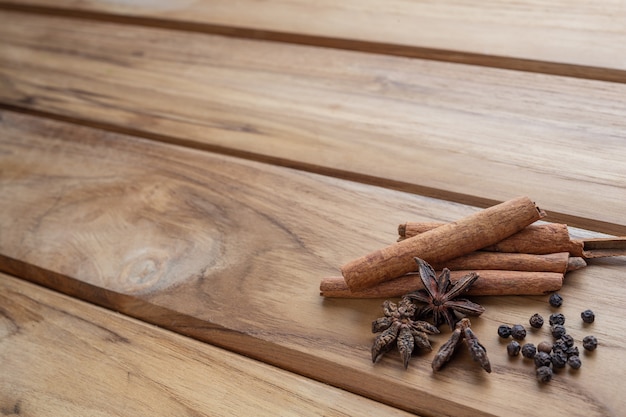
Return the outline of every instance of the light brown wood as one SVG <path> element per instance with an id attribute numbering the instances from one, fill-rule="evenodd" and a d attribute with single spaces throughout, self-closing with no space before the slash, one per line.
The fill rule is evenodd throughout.
<path id="1" fill-rule="evenodd" d="M 18 0 L 1 0 L 1 4 L 22 7 L 27 4 L 52 11 L 65 10 L 70 13 L 84 12 L 110 14 L 120 19 L 135 17 L 142 23 L 178 26 L 182 28 L 293 42 L 316 44 L 477 64 L 626 82 L 626 63 L 622 58 L 626 53 L 626 9 L 621 1 L 595 2 L 552 1 L 548 2 L 527 1 L 475 2 L 467 0 L 420 2 L 405 0 L 386 1 L 382 0 L 317 1 L 297 0 L 266 1 L 261 4 L 251 0 L 210 0 L 165 2 L 161 0 L 126 1 Z"/>
<path id="2" fill-rule="evenodd" d="M 626 183 L 626 149 L 623 145 L 626 128 L 626 85 L 516 72 L 275 43 L 232 39 L 201 34 L 2 12 L 0 18 L 0 74 L 3 78 L 0 102 L 12 106 L 52 114 L 162 140 L 384 186 L 483 207 L 521 195 L 532 195 L 551 216 L 547 219 L 617 235 L 626 234 L 626 222 L 623 212 Z"/>
<path id="3" fill-rule="evenodd" d="M 3 363 L 0 378 L 0 408 L 4 415 L 106 416 L 207 415 L 233 416 L 322 415 L 334 416 L 375 414 L 404 416 L 408 414 L 396 409 L 259 362 L 67 297 L 4 274 L 0 274 L 0 357 Z"/>
<path id="4" fill-rule="evenodd" d="M 569 275 L 561 292 L 565 300 L 561 310 L 568 318 L 568 330 L 579 344 L 583 336 L 593 332 L 601 342 L 594 355 L 583 355 L 583 367 L 578 373 L 562 372 L 547 386 L 536 384 L 533 367 L 521 359 L 510 360 L 495 331 L 500 323 L 525 323 L 533 313 L 550 314 L 546 297 L 485 297 L 477 299 L 487 311 L 471 325 L 489 353 L 494 371 L 487 376 L 463 351 L 435 377 L 430 370 L 431 355 L 417 355 L 406 372 L 393 351 L 374 365 L 370 361 L 371 321 L 382 314 L 379 300 L 324 300 L 318 293 L 319 277 L 333 274 L 344 261 L 395 239 L 394 225 L 409 217 L 432 221 L 451 221 L 477 209 L 394 191 L 80 127 L 6 112 L 1 114 L 0 159 L 0 266 L 20 276 L 165 327 L 233 350 L 413 412 L 429 415 L 545 415 L 556 414 L 596 416 L 616 415 L 626 407 L 626 398 L 619 394 L 625 365 L 626 328 L 622 319 L 624 262 L 621 258 L 604 259 Z M 577 318 L 585 308 L 592 308 L 598 317 L 592 326 L 583 326 Z M 535 343 L 549 337 L 546 327 L 526 338 Z M 435 350 L 449 336 L 445 332 L 432 338 Z"/>

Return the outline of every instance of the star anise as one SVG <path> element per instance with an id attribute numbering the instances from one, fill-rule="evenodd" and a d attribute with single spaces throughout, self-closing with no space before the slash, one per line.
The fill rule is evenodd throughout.
<path id="1" fill-rule="evenodd" d="M 372 322 L 372 333 L 383 332 L 376 337 L 371 350 L 373 363 L 396 344 L 406 370 L 412 353 L 415 347 L 425 350 L 433 350 L 427 335 L 439 333 L 439 330 L 428 322 L 412 320 L 415 314 L 417 309 L 416 305 L 407 298 L 402 298 L 398 305 L 388 300 L 383 303 L 383 308 L 385 316 L 377 319 Z"/>
<path id="2" fill-rule="evenodd" d="M 432 361 L 432 368 L 434 372 L 438 371 L 449 361 L 460 344 L 464 341 L 473 359 L 478 362 L 485 371 L 491 374 L 491 367 L 486 350 L 475 335 L 471 329 L 470 319 L 464 318 L 456 324 L 456 327 L 449 340 L 442 345 Z"/>
<path id="3" fill-rule="evenodd" d="M 423 290 L 415 291 L 406 295 L 410 299 L 425 303 L 419 314 L 421 316 L 428 316 L 432 314 L 435 327 L 440 325 L 445 321 L 453 330 L 458 320 L 455 311 L 463 315 L 478 316 L 484 312 L 484 308 L 478 304 L 465 299 L 456 298 L 467 291 L 472 284 L 479 278 L 478 274 L 472 272 L 459 279 L 453 286 L 450 280 L 450 271 L 445 267 L 439 277 L 437 278 L 434 270 L 428 263 L 421 259 L 416 257 L 415 260 L 418 264 L 420 277 L 424 286 Z"/>

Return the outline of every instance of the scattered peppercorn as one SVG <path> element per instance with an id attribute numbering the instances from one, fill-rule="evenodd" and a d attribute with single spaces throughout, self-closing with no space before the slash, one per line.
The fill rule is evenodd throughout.
<path id="1" fill-rule="evenodd" d="M 544 320 L 542 316 L 537 313 L 536 313 L 530 317 L 529 322 L 532 328 L 540 328 L 544 325 Z"/>
<path id="2" fill-rule="evenodd" d="M 509 356 L 514 357 L 519 355 L 521 347 L 519 343 L 517 341 L 513 340 L 507 346 L 507 352 Z"/>
<path id="3" fill-rule="evenodd" d="M 559 324 L 554 324 L 556 325 L 551 326 L 551 332 L 552 334 L 555 339 L 559 339 L 563 337 L 566 333 L 566 329 L 563 325 Z"/>
<path id="4" fill-rule="evenodd" d="M 552 379 L 553 373 L 552 369 L 548 366 L 541 366 L 537 368 L 536 373 L 537 380 L 540 382 L 545 383 L 549 382 Z"/>
<path id="5" fill-rule="evenodd" d="M 537 351 L 537 350 L 534 344 L 530 343 L 527 343 L 522 346 L 521 351 L 522 355 L 526 358 L 532 359 L 535 355 Z"/>
<path id="6" fill-rule="evenodd" d="M 564 368 L 568 360 L 567 354 L 563 351 L 557 350 L 550 355 L 552 363 L 554 368 Z"/>
<path id="7" fill-rule="evenodd" d="M 558 350 L 565 351 L 569 348 L 568 347 L 565 341 L 561 338 L 554 340 L 552 351 L 556 351 Z"/>
<path id="8" fill-rule="evenodd" d="M 534 357 L 535 366 L 538 368 L 544 366 L 550 366 L 552 363 L 551 357 L 548 353 L 542 352 L 537 352 Z"/>
<path id="9" fill-rule="evenodd" d="M 565 316 L 561 313 L 554 313 L 549 316 L 549 321 L 550 325 L 561 324 L 559 325 L 564 325 L 565 321 Z"/>
<path id="10" fill-rule="evenodd" d="M 583 347 L 588 351 L 592 351 L 596 349 L 597 347 L 597 340 L 595 336 L 590 335 L 583 338 Z"/>
<path id="11" fill-rule="evenodd" d="M 575 355 L 574 356 L 570 356 L 568 359 L 568 363 L 570 367 L 574 369 L 578 369 L 580 368 L 582 364 L 579 356 Z"/>
<path id="12" fill-rule="evenodd" d="M 565 352 L 567 353 L 568 357 L 568 358 L 572 356 L 579 356 L 579 350 L 577 346 L 570 346 Z"/>
<path id="13" fill-rule="evenodd" d="M 498 327 L 498 334 L 500 337 L 505 339 L 511 336 L 511 327 L 507 325 L 503 324 Z"/>
<path id="14" fill-rule="evenodd" d="M 595 319 L 595 315 L 593 311 L 588 309 L 581 313 L 581 317 L 584 323 L 593 323 Z"/>
<path id="15" fill-rule="evenodd" d="M 567 348 L 572 347 L 574 344 L 574 340 L 572 336 L 567 334 L 564 334 L 560 339 L 564 344 Z"/>
<path id="16" fill-rule="evenodd" d="M 519 340 L 523 340 L 526 336 L 526 330 L 523 325 L 517 324 L 511 327 L 511 335 L 514 339 Z"/>
<path id="17" fill-rule="evenodd" d="M 558 293 L 554 293 L 550 295 L 549 300 L 549 304 L 554 307 L 559 307 L 562 305 L 563 299 Z"/>
<path id="18" fill-rule="evenodd" d="M 551 342 L 547 341 L 543 341 L 539 343 L 537 347 L 537 350 L 542 352 L 549 353 L 552 351 L 553 345 Z"/>

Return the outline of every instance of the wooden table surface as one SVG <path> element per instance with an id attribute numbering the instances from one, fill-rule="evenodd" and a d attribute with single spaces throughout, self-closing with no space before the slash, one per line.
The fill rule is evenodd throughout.
<path id="1" fill-rule="evenodd" d="M 552 314 L 546 295 L 476 297 L 487 311 L 471 325 L 490 355 L 493 372 L 487 375 L 463 351 L 437 375 L 431 372 L 432 353 L 415 355 L 406 371 L 395 352 L 371 363 L 371 321 L 382 314 L 382 299 L 323 299 L 318 283 L 350 260 L 396 241 L 398 224 L 408 221 L 452 221 L 502 201 L 526 194 L 548 213 L 547 222 L 566 222 L 576 238 L 626 234 L 626 6 L 621 2 L 521 2 L 301 1 L 140 1 L 0 0 L 0 387 L 0 411 L 5 415 L 45 416 L 198 415 L 432 415 L 619 416 L 626 407 L 620 386 L 626 377 L 625 256 L 591 260 L 586 268 L 568 273 L 561 292 L 568 330 L 578 344 L 589 333 L 598 337 L 598 350 L 582 356 L 582 369 L 558 371 L 549 384 L 538 384 L 528 360 L 508 357 L 496 330 L 500 324 L 527 323 L 532 313 Z M 526 338 L 534 344 L 551 337 L 546 325 Z M 578 317 L 587 307 L 596 311 L 596 322 L 585 326 Z M 435 350 L 449 337 L 447 329 L 432 337 Z"/>

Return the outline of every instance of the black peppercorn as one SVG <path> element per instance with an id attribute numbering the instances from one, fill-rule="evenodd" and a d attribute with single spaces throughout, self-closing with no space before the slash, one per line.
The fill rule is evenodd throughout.
<path id="1" fill-rule="evenodd" d="M 558 351 L 558 350 L 562 351 L 566 351 L 568 348 L 565 341 L 561 338 L 554 340 L 552 351 Z"/>
<path id="2" fill-rule="evenodd" d="M 544 366 L 550 366 L 552 363 L 551 357 L 548 353 L 542 352 L 537 352 L 534 357 L 535 366 L 538 368 Z"/>
<path id="3" fill-rule="evenodd" d="M 541 341 L 537 346 L 537 350 L 542 352 L 549 353 L 552 351 L 553 345 L 553 344 L 547 341 Z"/>
<path id="4" fill-rule="evenodd" d="M 511 327 L 511 335 L 514 339 L 519 340 L 523 340 L 526 336 L 526 330 L 523 325 L 517 324 Z"/>
<path id="5" fill-rule="evenodd" d="M 593 323 L 595 319 L 595 315 L 593 311 L 588 309 L 589 310 L 586 310 L 581 313 L 581 317 L 584 323 Z"/>
<path id="6" fill-rule="evenodd" d="M 549 300 L 549 304 L 554 307 L 559 307 L 562 305 L 563 299 L 558 293 L 554 293 L 550 295 Z"/>
<path id="7" fill-rule="evenodd" d="M 554 313 L 549 316 L 549 321 L 550 325 L 554 325 L 557 324 L 564 325 L 565 321 L 565 317 L 563 314 L 559 313 Z"/>
<path id="8" fill-rule="evenodd" d="M 568 359 L 568 363 L 570 367 L 574 369 L 578 369 L 580 368 L 582 364 L 579 356 L 573 355 L 575 356 L 570 356 Z"/>
<path id="9" fill-rule="evenodd" d="M 564 326 L 560 324 L 556 324 L 552 326 L 551 327 L 551 332 L 553 336 L 555 339 L 559 339 L 563 337 L 566 333 L 566 330 Z"/>
<path id="10" fill-rule="evenodd" d="M 548 366 L 541 366 L 537 368 L 536 372 L 536 376 L 538 381 L 544 383 L 548 382 L 552 379 L 553 373 L 552 369 Z"/>
<path id="11" fill-rule="evenodd" d="M 567 334 L 564 334 L 560 339 L 564 344 L 567 348 L 572 347 L 574 344 L 574 340 L 572 336 Z"/>
<path id="12" fill-rule="evenodd" d="M 592 351 L 596 349 L 597 347 L 597 340 L 595 336 L 589 335 L 590 336 L 586 336 L 583 340 L 583 347 L 588 351 Z"/>
<path id="13" fill-rule="evenodd" d="M 498 335 L 502 338 L 508 338 L 511 334 L 511 327 L 507 325 L 503 324 L 498 327 Z"/>
<path id="14" fill-rule="evenodd" d="M 529 322 L 532 328 L 540 328 L 544 325 L 544 320 L 542 316 L 537 313 L 536 313 L 530 317 Z"/>
<path id="15" fill-rule="evenodd" d="M 568 356 L 568 358 L 572 356 L 579 356 L 579 350 L 577 346 L 570 346 L 572 347 L 568 347 L 566 351 L 565 351 Z"/>
<path id="16" fill-rule="evenodd" d="M 534 358 L 535 354 L 536 354 L 537 350 L 534 344 L 530 343 L 527 343 L 522 346 L 521 351 L 522 355 L 526 358 L 530 358 L 530 359 Z"/>
<path id="17" fill-rule="evenodd" d="M 551 360 L 554 368 L 564 368 L 568 360 L 567 354 L 565 352 L 561 351 L 556 351 L 551 354 Z"/>
<path id="18" fill-rule="evenodd" d="M 520 352 L 521 346 L 520 348 L 520 344 L 517 341 L 513 340 L 507 346 L 507 352 L 509 356 L 513 357 L 517 356 Z"/>

